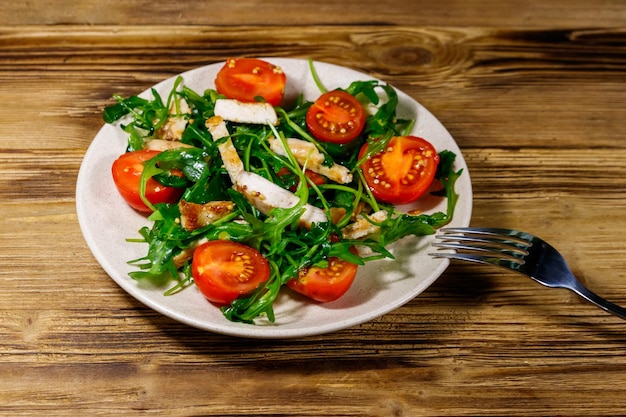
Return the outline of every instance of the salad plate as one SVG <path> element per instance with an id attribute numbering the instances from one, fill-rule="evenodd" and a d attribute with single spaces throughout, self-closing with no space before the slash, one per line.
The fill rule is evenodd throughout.
<path id="1" fill-rule="evenodd" d="M 360 268 L 353 285 L 347 293 L 336 301 L 328 303 L 313 302 L 285 288 L 274 303 L 275 321 L 260 319 L 254 325 L 229 321 L 216 306 L 208 302 L 194 285 L 172 295 L 163 295 L 172 283 L 159 286 L 131 279 L 129 272 L 137 269 L 127 262 L 145 256 L 147 244 L 128 241 L 140 238 L 138 231 L 141 227 L 151 225 L 147 217 L 128 206 L 118 193 L 111 175 L 111 165 L 126 149 L 128 136 L 117 124 L 105 124 L 92 141 L 84 157 L 77 180 L 76 199 L 78 220 L 87 245 L 103 269 L 122 289 L 148 307 L 175 320 L 199 329 L 227 335 L 255 338 L 290 338 L 323 334 L 362 324 L 388 313 L 413 299 L 429 287 L 448 267 L 450 260 L 430 257 L 428 253 L 433 236 L 403 238 L 389 246 L 395 258 L 369 262 Z M 396 90 L 399 98 L 397 117 L 417 120 L 410 134 L 425 138 L 433 144 L 438 152 L 448 150 L 456 154 L 455 170 L 464 169 L 456 184 L 456 191 L 459 197 L 450 226 L 469 226 L 472 208 L 472 191 L 469 173 L 460 149 L 445 127 L 424 107 L 404 92 Z M 320 94 L 307 60 L 280 58 L 262 58 L 281 67 L 287 78 L 284 103 L 294 99 L 301 94 L 308 100 L 314 101 Z M 376 79 L 363 73 L 343 67 L 321 62 L 313 62 L 314 67 L 319 79 L 328 90 L 347 87 L 352 81 Z M 214 88 L 215 76 L 224 64 L 217 63 L 182 73 L 185 85 L 200 93 L 209 88 Z M 398 210 L 417 210 L 428 213 L 446 210 L 446 199 L 438 197 L 423 197 L 416 203 Z M 162 96 L 167 96 L 173 87 L 176 77 L 172 77 L 152 87 Z M 149 88 L 139 96 L 150 98 Z"/>

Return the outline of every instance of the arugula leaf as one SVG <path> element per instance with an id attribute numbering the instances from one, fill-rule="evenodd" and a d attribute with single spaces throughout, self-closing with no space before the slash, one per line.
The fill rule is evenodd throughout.
<path id="1" fill-rule="evenodd" d="M 447 200 L 447 209 L 445 215 L 434 226 L 438 228 L 447 224 L 452 220 L 454 211 L 459 198 L 458 194 L 455 190 L 455 186 L 456 182 L 462 174 L 463 169 L 454 172 L 454 162 L 457 155 L 447 149 L 439 153 L 440 160 L 435 177 L 437 179 L 442 183 L 443 189 L 439 192 L 433 193 L 434 195 L 445 196 Z"/>
<path id="2" fill-rule="evenodd" d="M 361 94 L 365 96 L 366 100 L 375 105 L 379 103 L 380 98 L 376 91 L 376 87 L 379 86 L 379 82 L 375 80 L 368 81 L 355 81 L 350 84 L 345 90 L 345 91 L 354 96 L 357 97 Z"/>
<path id="3" fill-rule="evenodd" d="M 150 101 L 137 96 L 133 96 L 126 98 L 124 98 L 117 94 L 112 97 L 118 101 L 116 104 L 105 107 L 103 114 L 103 118 L 106 123 L 114 123 L 130 113 L 137 113 L 136 109 L 142 109 L 147 107 L 150 105 Z"/>
<path id="4" fill-rule="evenodd" d="M 162 285 L 173 279 L 177 279 L 178 272 L 173 260 L 174 255 L 180 252 L 181 248 L 186 246 L 184 240 L 190 236 L 174 219 L 179 216 L 178 210 L 176 205 L 158 205 L 158 214 L 151 218 L 155 220 L 152 229 L 144 227 L 139 232 L 148 244 L 148 251 L 146 256 L 129 262 L 131 264 L 139 267 L 141 271 L 135 271 L 128 273 L 132 278 L 137 280 L 146 279 L 157 285 Z"/>
<path id="5" fill-rule="evenodd" d="M 123 129 L 133 135 L 132 142 L 128 148 L 132 150 L 140 149 L 139 142 L 139 137 L 151 137 L 167 120 L 170 107 L 173 100 L 178 113 L 179 106 L 176 98 L 177 90 L 183 81 L 182 77 L 178 76 L 175 81 L 166 103 L 164 103 L 159 93 L 153 88 L 151 89 L 152 99 L 146 99 L 136 96 L 132 96 L 128 98 L 123 98 L 118 94 L 114 94 L 113 97 L 117 102 L 116 104 L 106 107 L 103 112 L 103 118 L 106 123 L 113 123 L 120 120 L 127 115 L 132 115 L 132 127 L 123 127 Z M 139 132 L 145 132 L 143 135 Z"/>

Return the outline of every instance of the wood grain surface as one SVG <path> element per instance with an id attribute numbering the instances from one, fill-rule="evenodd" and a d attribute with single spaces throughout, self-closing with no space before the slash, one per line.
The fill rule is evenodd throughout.
<path id="1" fill-rule="evenodd" d="M 540 235 L 562 251 L 576 275 L 591 288 L 615 302 L 626 306 L 626 41 L 626 3 L 620 0 L 580 1 L 325 1 L 307 2 L 251 1 L 43 1 L 3 2 L 0 6 L 0 347 L 0 416 L 475 416 L 611 416 L 626 415 L 626 324 L 563 290 L 550 290 L 513 273 L 455 262 L 431 288 L 401 308 L 368 323 L 331 334 L 291 340 L 248 340 L 199 331 L 157 314 L 124 292 L 107 276 L 88 249 L 78 225 L 75 206 L 76 178 L 84 153 L 103 123 L 101 115 L 112 94 L 133 95 L 172 75 L 236 55 L 309 58 L 347 66 L 385 80 L 425 105 L 452 132 L 468 163 L 474 191 L 473 225 L 516 228 Z"/>

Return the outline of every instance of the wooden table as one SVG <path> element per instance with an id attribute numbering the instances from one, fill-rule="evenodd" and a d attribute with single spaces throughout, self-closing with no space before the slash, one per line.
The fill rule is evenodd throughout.
<path id="1" fill-rule="evenodd" d="M 133 95 L 172 75 L 236 55 L 311 58 L 357 69 L 382 79 L 413 96 L 436 115 L 455 137 L 468 163 L 474 187 L 473 225 L 518 228 L 543 236 L 566 255 L 574 272 L 592 289 L 626 306 L 626 170 L 626 5 L 622 0 L 493 1 L 242 1 L 218 2 L 42 0 L 27 2 L 3 2 L 0 11 L 0 193 L 0 416 L 156 415 L 179 416 L 333 416 L 532 415 L 611 416 L 626 414 L 626 324 L 563 290 L 548 290 L 522 277 L 497 269 L 454 263 L 431 288 L 401 308 L 368 323 L 331 334 L 292 340 L 242 339 L 199 331 L 155 313 L 124 292 L 105 274 L 83 241 L 75 210 L 75 182 L 83 155 L 103 122 L 101 115 L 112 94 Z"/>

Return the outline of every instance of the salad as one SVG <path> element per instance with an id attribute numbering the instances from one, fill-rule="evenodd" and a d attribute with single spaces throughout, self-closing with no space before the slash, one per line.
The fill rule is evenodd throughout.
<path id="1" fill-rule="evenodd" d="M 457 198 L 453 185 L 462 172 L 453 170 L 454 153 L 436 149 L 425 139 L 407 135 L 415 121 L 396 118 L 397 94 L 391 86 L 377 81 L 355 81 L 341 89 L 327 91 L 311 63 L 310 72 L 321 92 L 315 102 L 300 98 L 285 104 L 282 96 L 289 79 L 278 67 L 259 59 L 229 59 L 216 77 L 214 87 L 200 93 L 187 88 L 180 76 L 167 97 L 162 97 L 153 89 L 151 98 L 113 96 L 117 103 L 104 109 L 105 122 L 119 124 L 129 137 L 126 151 L 113 163 L 112 174 L 120 195 L 135 209 L 146 213 L 152 225 L 138 230 L 142 238 L 133 241 L 148 243 L 144 257 L 128 261 L 138 269 L 130 273 L 132 278 L 156 283 L 175 282 L 165 294 L 170 296 L 194 284 L 229 320 L 250 323 L 262 315 L 274 321 L 273 304 L 280 291 L 296 291 L 317 302 L 333 301 L 342 296 L 354 281 L 359 266 L 369 261 L 393 257 L 387 245 L 408 235 L 428 235 L 451 220 Z M 447 199 L 447 211 L 430 214 L 399 212 L 395 206 L 417 200 L 426 193 Z"/>

